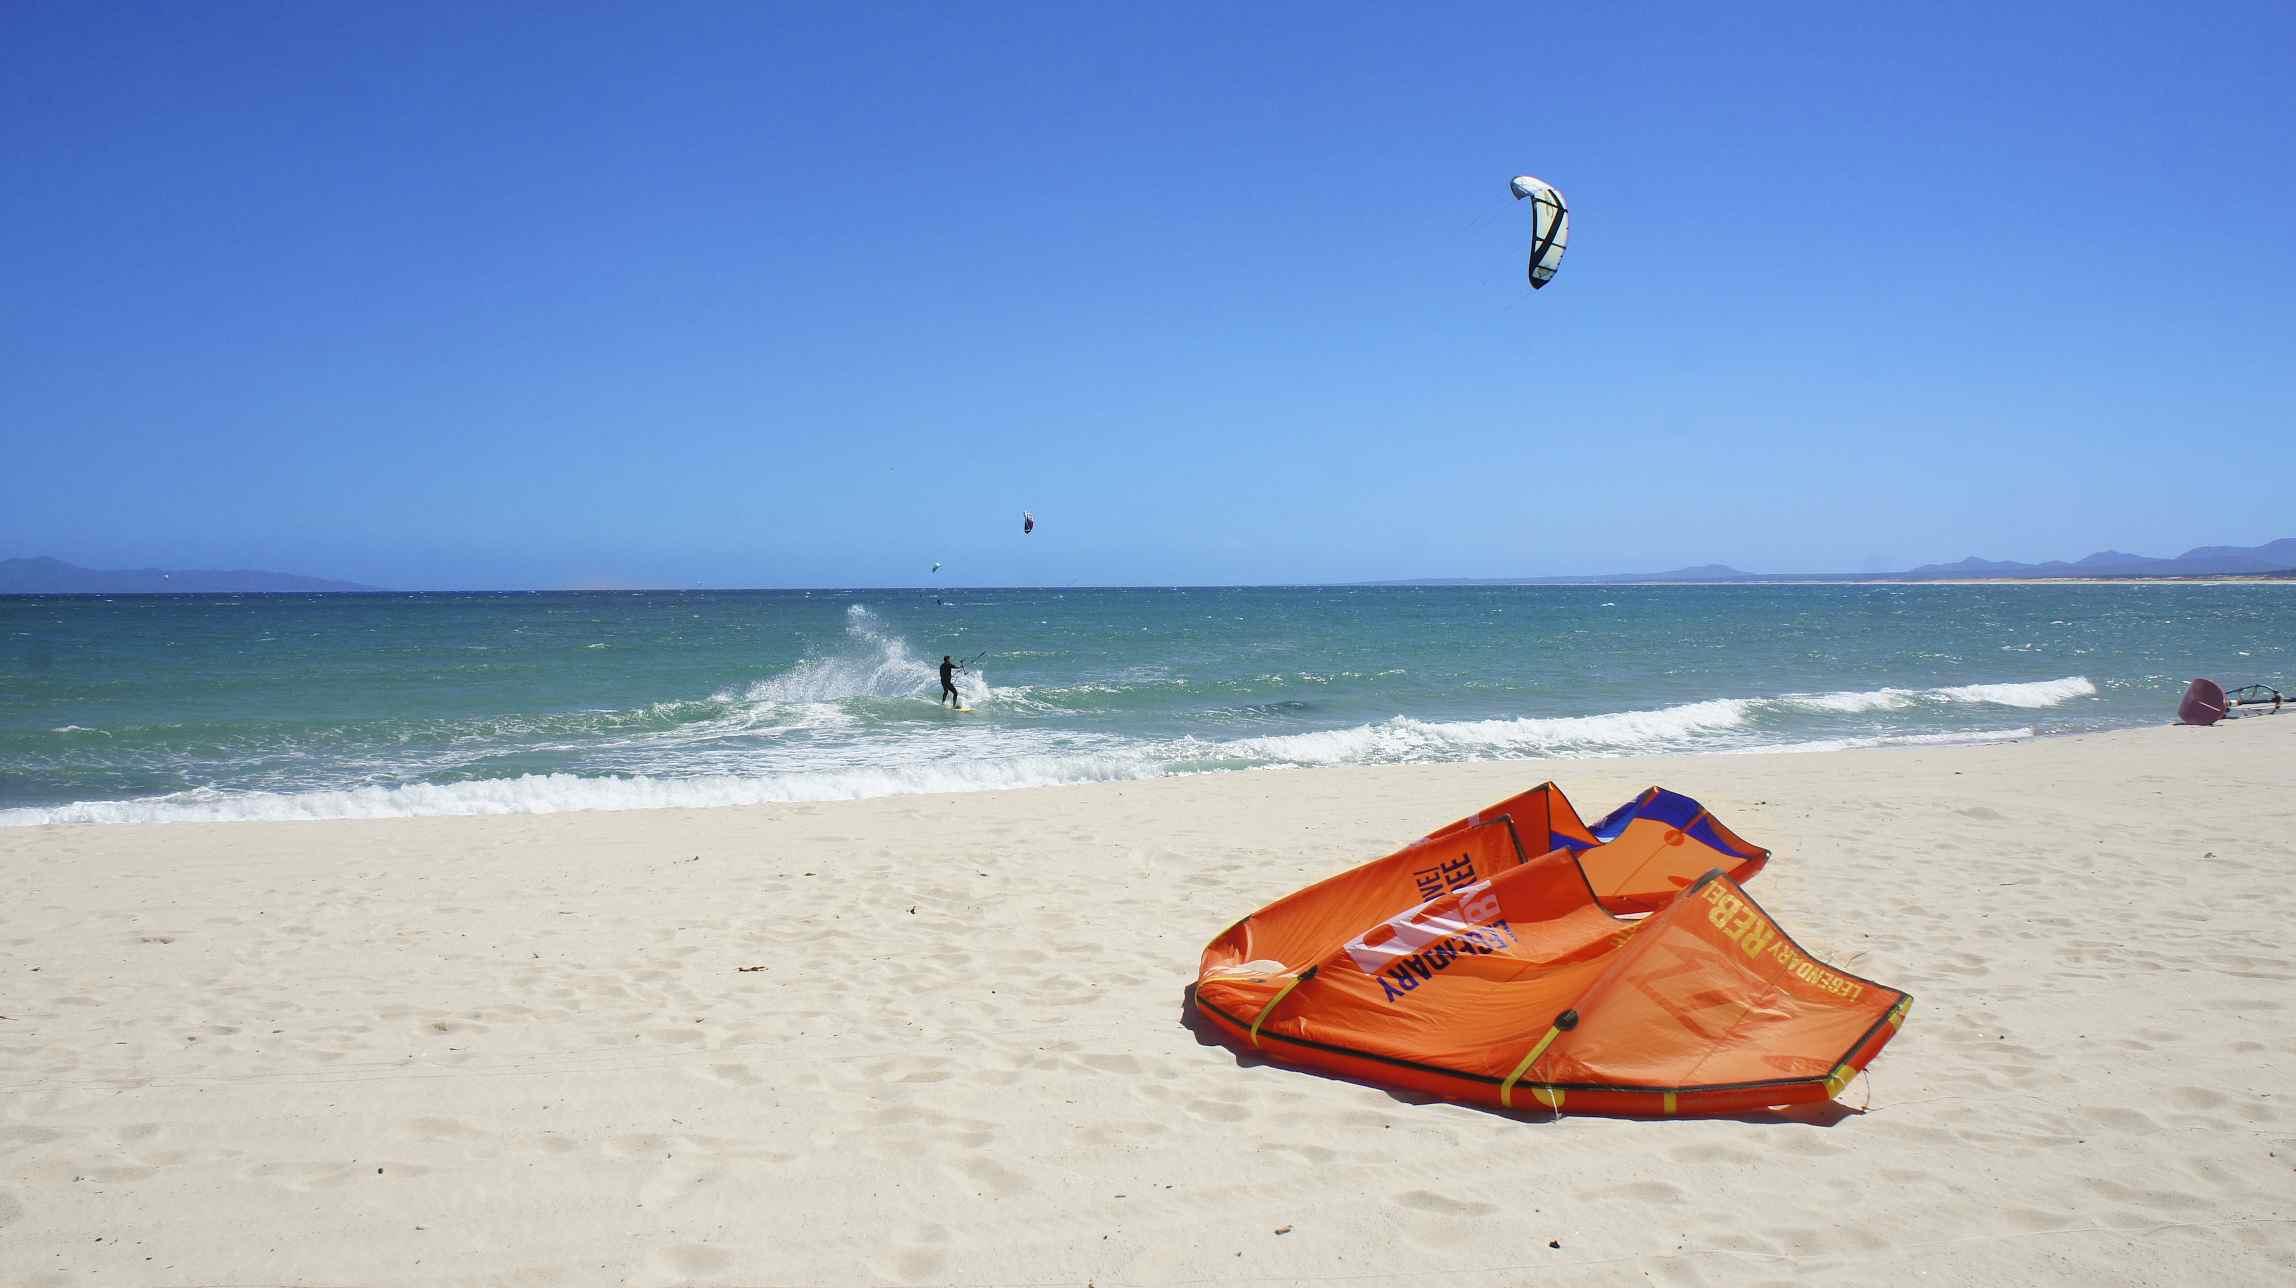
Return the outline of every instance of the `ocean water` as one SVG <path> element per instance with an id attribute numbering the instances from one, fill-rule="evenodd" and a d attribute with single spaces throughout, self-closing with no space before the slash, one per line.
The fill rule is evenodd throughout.
<path id="1" fill-rule="evenodd" d="M 2167 721 L 2191 675 L 2237 683 L 2296 680 L 2296 594 L 2281 586 L 1238 588 L 0 598 L 0 825 L 541 812 L 853 798 L 1292 766 L 1604 756 L 2014 739 Z M 942 653 L 981 658 L 962 681 L 972 714 L 940 709 L 934 667 Z M 1565 771 L 1526 765 L 1525 780 Z"/>

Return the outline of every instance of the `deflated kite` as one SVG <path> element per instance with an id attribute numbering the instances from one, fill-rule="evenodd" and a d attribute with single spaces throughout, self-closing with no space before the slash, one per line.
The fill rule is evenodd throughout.
<path id="1" fill-rule="evenodd" d="M 1768 860 L 1690 799 L 1654 787 L 1589 829 L 1554 785 L 1545 783 L 1378 859 L 1283 898 L 1238 922 L 1205 948 L 1193 1005 L 1226 1035 L 1279 1061 L 1469 1102 L 1644 1116 L 1710 1115 L 1821 1101 L 1835 1097 L 1893 1036 L 1911 1004 L 1906 993 L 1830 968 L 1805 952 L 1738 886 Z"/>

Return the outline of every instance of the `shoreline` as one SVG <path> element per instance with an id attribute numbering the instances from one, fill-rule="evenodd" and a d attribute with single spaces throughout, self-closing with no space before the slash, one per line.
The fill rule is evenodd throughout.
<path id="1" fill-rule="evenodd" d="M 2296 1275 L 2289 917 L 2296 916 L 2296 721 L 2253 720 L 2206 730 L 2165 726 L 1966 747 L 1374 766 L 740 808 L 305 822 L 269 828 L 133 825 L 0 831 L 8 988 L 0 1000 L 1 1262 L 57 1283 L 1288 1283 L 1432 1279 L 1484 1288 L 1554 1275 L 1597 1284 L 1783 1277 L 1829 1282 L 2272 1281 Z M 1775 858 L 1747 890 L 1818 960 L 1913 993 L 1913 1015 L 1867 1077 L 1823 1115 L 1662 1121 L 1486 1112 L 1267 1065 L 1181 1022 L 1200 946 L 1239 915 L 1552 774 L 1589 819 L 1653 782 L 1690 794 Z"/>
<path id="2" fill-rule="evenodd" d="M 2048 732 L 2028 724 L 2008 729 L 1877 735 L 1870 741 L 1830 739 L 1697 751 L 1481 758 L 1314 765 L 1281 763 L 1159 772 L 1062 782 L 982 786 L 950 791 L 888 791 L 847 796 L 719 801 L 706 803 L 575 804 L 571 806 L 210 818 L 78 819 L 14 822 L 5 819 L 9 809 L 46 811 L 177 805 L 165 796 L 0 808 L 0 838 L 12 832 L 72 828 L 231 826 L 247 824 L 359 822 L 462 818 L 522 818 L 594 814 L 649 814 L 666 812 L 762 809 L 796 805 L 835 805 L 887 800 L 954 799 L 983 795 L 1147 784 L 1160 781 L 1273 772 L 1298 773 L 1416 767 L 1517 766 L 1540 777 L 1567 776 L 1569 765 L 1636 760 L 1742 759 L 1752 757 L 1825 755 L 1848 751 L 1943 749 L 2113 735 L 2151 726 Z M 721 783 L 748 784 L 751 779 L 560 775 L 555 773 L 512 778 L 467 780 L 443 786 L 510 785 L 566 779 L 584 783 L 622 785 L 636 798 Z M 284 801 L 349 794 L 337 791 L 267 794 L 264 798 Z M 408 790 L 405 786 L 380 790 L 387 795 Z M 442 786 L 414 783 L 415 789 Z"/>
<path id="3" fill-rule="evenodd" d="M 1958 734 L 1908 734 L 1886 741 L 1844 746 L 1829 740 L 1717 750 L 1319 765 L 1270 764 L 1152 774 L 1135 777 L 987 787 L 955 791 L 889 792 L 863 796 L 711 803 L 596 806 L 488 812 L 113 821 L 69 821 L 0 825 L 0 862 L 9 836 L 132 829 L 234 828 L 249 824 L 310 826 L 579 818 L 598 816 L 708 816 L 751 811 L 806 810 L 912 802 L 953 806 L 973 799 L 1149 788 L 1159 783 L 1212 781 L 1269 774 L 1286 776 L 1457 772 L 1518 778 L 1527 783 L 1567 780 L 1615 767 L 1637 765 L 1694 769 L 1700 765 L 1882 753 L 1946 753 L 1990 748 L 2119 739 L 2149 731 L 2187 729 L 2170 719 L 2155 724 L 2055 732 L 2026 728 Z M 150 804 L 156 797 L 72 804 Z M 673 785 L 686 779 L 644 779 L 651 785 Z M 2278 718 L 2261 713 L 2238 717 L 2239 722 Z M 514 784 L 522 779 L 470 780 Z M 625 777 L 593 781 L 640 781 Z"/>

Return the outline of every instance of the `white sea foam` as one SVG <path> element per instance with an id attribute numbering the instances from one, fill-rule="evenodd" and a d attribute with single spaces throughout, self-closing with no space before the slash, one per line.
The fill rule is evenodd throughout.
<path id="1" fill-rule="evenodd" d="M 1823 739 L 1783 744 L 1728 749 L 1726 754 L 1787 753 L 1806 753 L 1890 746 L 1929 745 L 1973 745 L 2029 739 L 2036 736 L 2036 731 L 2030 726 L 2009 729 L 1957 731 L 1915 734 L 1877 735 L 1871 737 Z"/>
<path id="2" fill-rule="evenodd" d="M 1431 722 L 1403 717 L 1344 729 L 1219 741 L 1190 738 L 1110 744 L 1103 749 L 1014 755 L 974 754 L 778 773 L 660 777 L 639 774 L 592 776 L 559 773 L 461 782 L 298 792 L 196 790 L 139 800 L 0 810 L 0 827 L 64 823 L 147 823 L 534 814 L 582 810 L 627 810 L 839 800 L 917 793 L 967 792 L 1135 779 L 1205 770 L 1571 754 L 1617 754 L 1691 745 L 1699 731 L 1730 728 L 1743 721 L 1743 701 L 1719 701 L 1651 711 L 1545 719 Z"/>
<path id="3" fill-rule="evenodd" d="M 1738 728 L 1747 721 L 1748 700 L 1720 699 L 1656 709 L 1581 716 L 1433 722 L 1400 716 L 1376 723 L 1326 731 L 1244 738 L 1216 746 L 1237 759 L 1312 765 L 1471 758 L 1476 755 L 1622 754 L 1690 746 L 1700 735 Z"/>
<path id="4" fill-rule="evenodd" d="M 2098 692 L 2095 684 L 2083 675 L 2051 680 L 2018 683 L 1974 684 L 1936 689 L 1932 692 L 1952 702 L 1979 703 L 2030 709 L 2053 707 L 2076 698 L 2094 696 Z"/>
<path id="5" fill-rule="evenodd" d="M 1158 772 L 1155 766 L 1134 757 L 1076 757 L 949 761 L 869 769 L 770 775 L 663 778 L 644 776 L 593 777 L 559 773 L 461 782 L 289 793 L 198 790 L 154 798 L 0 810 L 0 827 L 63 823 L 153 823 L 359 819 L 428 816 L 528 815 L 578 811 L 617 811 L 842 800 L 917 793 L 968 792 L 1139 778 Z"/>
<path id="6" fill-rule="evenodd" d="M 76 823 L 372 818 L 424 815 L 529 814 L 817 801 L 1126 780 L 1208 770 L 1452 760 L 1626 755 L 1697 750 L 1821 750 L 1874 745 L 1997 741 L 2034 736 L 2033 729 L 1889 732 L 1791 742 L 1793 714 L 1856 715 L 1965 704 L 2038 710 L 2097 693 L 2095 684 L 2080 676 L 2047 681 L 1715 699 L 1655 708 L 1571 716 L 1435 721 L 1403 716 L 1347 727 L 1221 740 L 1195 737 L 1137 740 L 991 722 L 912 738 L 878 733 L 789 749 L 761 764 L 755 745 L 736 736 L 788 730 L 819 734 L 851 720 L 837 704 L 853 698 L 927 696 L 938 689 L 933 671 L 857 606 L 849 613 L 847 653 L 811 660 L 732 695 L 584 717 L 575 728 L 554 729 L 543 749 L 607 753 L 598 763 L 612 773 L 553 773 L 446 783 L 293 791 L 224 791 L 206 788 L 151 798 L 0 810 L 0 826 Z M 729 740 L 667 763 L 658 754 L 666 744 L 698 744 Z M 681 722 L 669 729 L 628 728 L 661 718 Z M 966 694 L 976 706 L 988 700 L 984 684 Z M 649 773 L 666 763 L 684 765 L 688 773 Z M 1100 685 L 1076 685 L 1060 693 L 1104 691 Z"/>
<path id="7" fill-rule="evenodd" d="M 857 698 L 936 697 L 940 694 L 937 665 L 910 655 L 905 640 L 890 631 L 865 607 L 856 603 L 847 609 L 846 635 L 851 646 L 847 651 L 824 657 L 805 659 L 787 671 L 752 684 L 739 693 L 725 692 L 715 695 L 720 701 L 793 705 L 830 703 Z M 980 673 L 968 670 L 957 677 L 957 688 L 968 704 L 977 705 L 989 699 L 989 687 Z"/>
<path id="8" fill-rule="evenodd" d="M 1879 690 L 1786 695 L 1770 701 L 1779 706 L 1812 711 L 1850 713 L 1903 709 L 1912 706 L 1919 698 L 1919 691 L 1894 688 L 1884 688 Z"/>
<path id="9" fill-rule="evenodd" d="M 2095 685 L 2086 677 L 2074 676 L 2051 680 L 1910 689 L 1887 687 L 1873 690 L 1784 695 L 1775 699 L 1760 700 L 1766 705 L 1820 712 L 1855 713 L 1909 709 L 1924 703 L 1988 704 L 2027 709 L 2042 709 L 2098 693 Z"/>

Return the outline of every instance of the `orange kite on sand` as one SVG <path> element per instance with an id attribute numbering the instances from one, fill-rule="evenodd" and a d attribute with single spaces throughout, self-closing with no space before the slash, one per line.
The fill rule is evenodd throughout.
<path id="1" fill-rule="evenodd" d="M 1640 1116 L 1715 1115 L 1829 1100 L 1892 1038 L 1911 1003 L 1906 993 L 1827 967 L 1804 952 L 1739 887 L 1769 859 L 1688 798 L 1653 787 L 1589 829 L 1551 782 L 1451 824 L 1400 850 L 1287 896 L 1239 921 L 1206 946 L 1193 999 L 1197 1010 L 1234 1041 L 1289 1064 L 1464 1101 Z"/>

